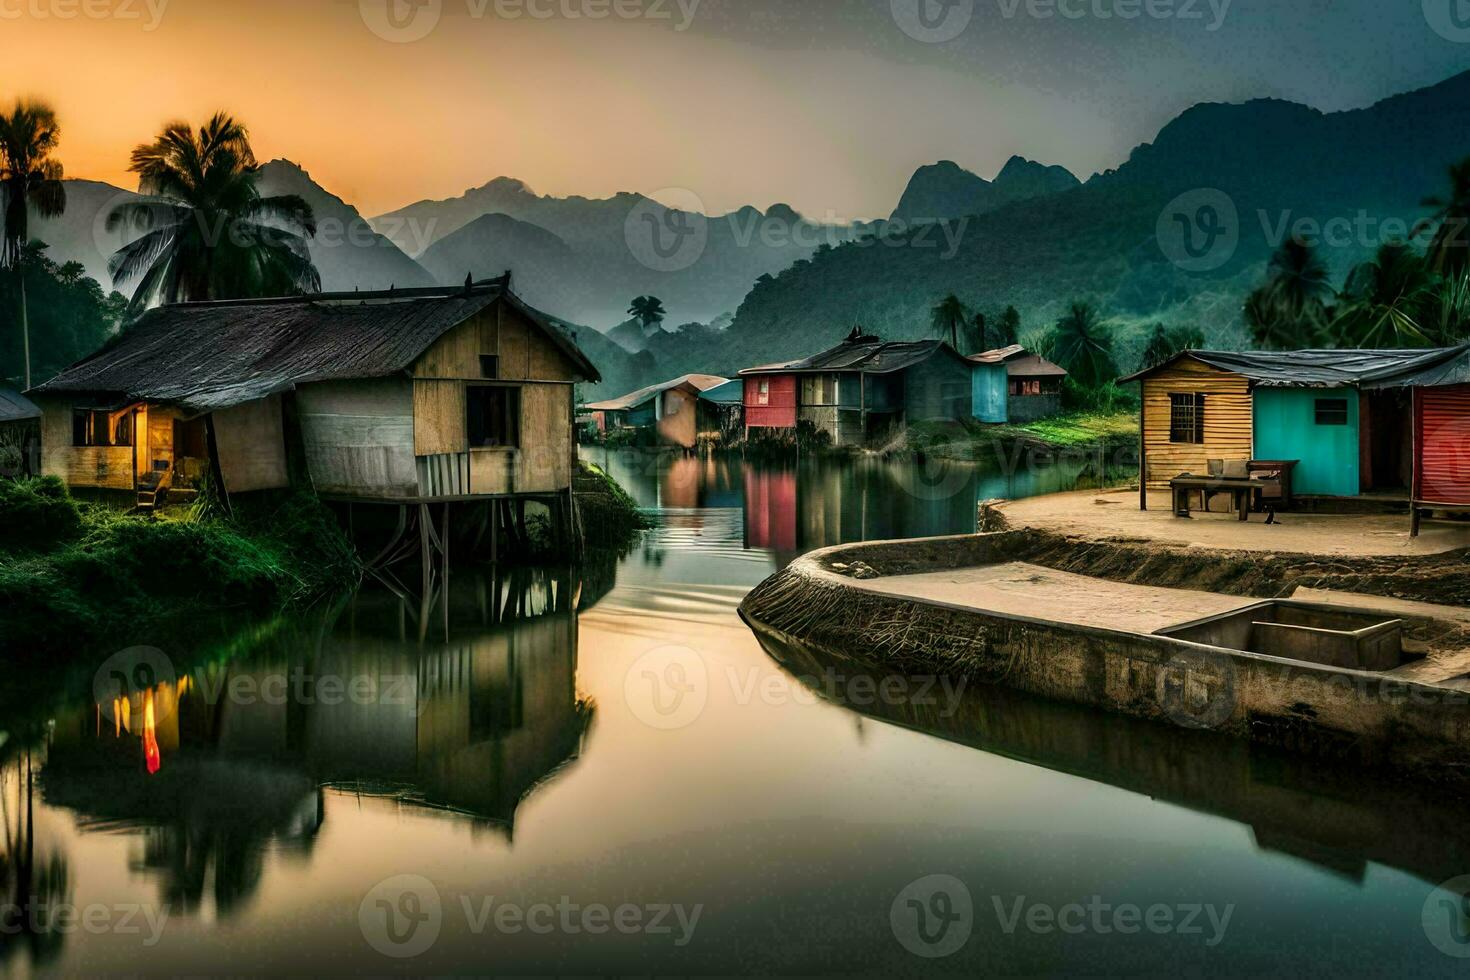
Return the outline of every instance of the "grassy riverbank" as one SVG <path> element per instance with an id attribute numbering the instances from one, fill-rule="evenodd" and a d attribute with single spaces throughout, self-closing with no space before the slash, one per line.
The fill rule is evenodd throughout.
<path id="1" fill-rule="evenodd" d="M 1139 433 L 1137 412 L 1108 413 L 1078 412 L 1022 424 L 989 425 L 975 421 L 957 422 L 920 422 L 909 426 L 902 443 L 892 449 L 899 455 L 924 455 L 937 458 L 984 463 L 1001 462 L 1027 452 L 1116 456 L 1123 453 L 1136 452 Z"/>
<path id="2" fill-rule="evenodd" d="M 581 461 L 574 479 L 574 488 L 587 547 L 593 549 L 620 549 L 630 542 L 636 532 L 653 526 L 651 519 L 642 511 L 626 490 L 597 465 Z"/>
<path id="3" fill-rule="evenodd" d="M 198 508 L 181 508 L 152 516 L 133 515 L 105 505 L 79 502 L 55 479 L 0 482 L 0 634 L 0 652 L 19 664 L 71 650 L 161 642 L 167 637 L 192 636 L 221 614 L 257 613 L 303 605 L 354 586 L 360 575 L 360 561 L 330 513 L 309 494 L 285 494 L 239 505 L 231 517 L 212 515 Z"/>

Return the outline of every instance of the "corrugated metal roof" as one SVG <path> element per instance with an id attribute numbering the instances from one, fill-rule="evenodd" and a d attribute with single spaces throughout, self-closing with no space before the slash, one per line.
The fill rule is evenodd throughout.
<path id="1" fill-rule="evenodd" d="M 712 402 L 726 404 L 742 404 L 744 397 L 744 381 L 736 379 L 703 391 L 699 397 Z"/>
<path id="2" fill-rule="evenodd" d="M 1442 357 L 1446 351 L 1406 350 L 1349 350 L 1307 350 L 1274 352 L 1258 351 L 1248 352 L 1186 351 L 1161 364 L 1120 380 L 1124 382 L 1139 380 L 1186 357 L 1247 378 L 1262 387 L 1341 387 L 1400 372 L 1437 355 Z"/>
<path id="3" fill-rule="evenodd" d="M 1026 354 L 1026 348 L 1020 344 L 1016 344 L 968 356 L 968 360 L 981 364 L 996 364 L 1005 363 Z"/>
<path id="4" fill-rule="evenodd" d="M 438 337 L 502 299 L 539 325 L 589 380 L 601 380 L 594 366 L 557 325 L 498 285 L 478 286 L 469 290 L 419 290 L 403 294 L 327 294 L 271 300 L 250 300 L 168 305 L 151 310 L 99 351 L 33 390 L 40 393 L 83 393 L 171 403 L 200 412 L 222 409 L 291 389 L 305 382 L 388 376 L 407 369 Z"/>
<path id="5" fill-rule="evenodd" d="M 1376 374 L 1365 380 L 1363 387 L 1371 389 L 1397 387 L 1437 387 L 1451 385 L 1470 384 L 1470 342 L 1459 347 L 1420 352 L 1422 357 L 1399 366 L 1392 372 Z"/>
<path id="6" fill-rule="evenodd" d="M 0 423 L 4 423 L 24 421 L 40 418 L 41 414 L 39 407 L 17 391 L 13 389 L 0 385 Z"/>
<path id="7" fill-rule="evenodd" d="M 741 375 L 854 371 L 872 374 L 885 374 L 907 369 L 929 358 L 942 349 L 949 350 L 948 345 L 939 340 L 891 342 L 884 342 L 876 338 L 865 337 L 854 341 L 850 341 L 803 359 L 741 370 Z"/>
<path id="8" fill-rule="evenodd" d="M 693 395 L 726 384 L 729 379 L 717 376 L 700 374 L 689 374 L 681 377 L 646 387 L 616 398 L 586 405 L 586 409 L 596 411 L 620 411 L 630 409 L 644 403 L 662 392 L 685 386 Z"/>

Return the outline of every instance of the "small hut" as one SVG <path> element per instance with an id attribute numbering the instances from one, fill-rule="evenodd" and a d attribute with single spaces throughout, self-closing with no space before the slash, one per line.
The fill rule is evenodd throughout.
<path id="1" fill-rule="evenodd" d="M 970 356 L 968 360 L 972 363 L 972 417 L 987 423 L 1023 423 L 1053 416 L 1060 412 L 1062 383 L 1068 371 L 1018 344 Z"/>
<path id="2" fill-rule="evenodd" d="M 151 310 L 97 353 L 77 363 L 31 392 L 42 413 L 42 469 L 78 489 L 135 496 L 139 506 L 155 506 L 167 496 L 190 496 L 210 482 L 222 496 L 303 483 L 328 500 L 405 506 L 470 501 L 540 499 L 562 514 L 573 484 L 575 383 L 600 380 L 597 370 L 556 323 L 512 294 L 507 276 L 462 287 L 177 304 Z"/>
<path id="3" fill-rule="evenodd" d="M 13 389 L 0 385 L 0 477 L 23 477 L 32 475 L 38 470 L 40 421 L 41 411 L 35 403 Z"/>
<path id="4" fill-rule="evenodd" d="M 842 344 L 803 359 L 749 368 L 739 373 L 744 382 L 744 409 L 746 429 L 795 429 L 799 422 L 809 423 L 816 431 L 827 433 L 833 445 L 857 445 L 882 433 L 922 420 L 959 420 L 969 417 L 971 404 L 971 364 L 947 344 L 937 340 L 888 342 L 855 330 Z"/>
<path id="5" fill-rule="evenodd" d="M 714 423 L 708 418 L 701 420 L 701 402 L 702 392 L 727 384 L 729 379 L 712 375 L 690 374 L 640 389 L 617 398 L 585 405 L 584 412 L 592 413 L 594 422 L 603 433 L 623 429 L 646 429 L 656 433 L 658 444 L 694 449 L 700 434 Z"/>

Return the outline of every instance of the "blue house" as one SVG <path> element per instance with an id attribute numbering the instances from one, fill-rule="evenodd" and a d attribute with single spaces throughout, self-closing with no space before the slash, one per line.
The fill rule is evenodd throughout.
<path id="1" fill-rule="evenodd" d="M 1010 422 L 1023 423 L 1059 414 L 1061 407 L 1061 385 L 1067 370 L 1016 345 L 969 356 L 972 367 L 972 416 L 981 422 L 996 424 Z"/>

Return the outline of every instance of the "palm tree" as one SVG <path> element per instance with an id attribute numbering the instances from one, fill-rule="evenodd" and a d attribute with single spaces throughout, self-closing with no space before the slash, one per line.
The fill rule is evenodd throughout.
<path id="1" fill-rule="evenodd" d="M 1071 304 L 1067 312 L 1056 322 L 1053 332 L 1054 360 L 1067 370 L 1074 381 L 1085 388 L 1096 388 L 1118 377 L 1119 373 L 1112 356 L 1113 337 L 1111 329 L 1102 322 L 1098 310 L 1091 303 L 1078 301 Z"/>
<path id="2" fill-rule="evenodd" d="M 1470 271 L 1470 157 L 1449 167 L 1450 191 L 1448 198 L 1430 197 L 1421 202 L 1426 206 L 1434 208 L 1435 212 L 1416 227 L 1416 235 L 1433 227 L 1434 232 L 1426 250 L 1426 259 L 1432 271 L 1449 279 L 1462 276 Z"/>
<path id="3" fill-rule="evenodd" d="M 1405 242 L 1388 242 L 1380 247 L 1374 259 L 1359 265 L 1350 273 L 1342 293 L 1333 329 L 1349 343 L 1360 348 L 1392 348 L 1429 346 L 1434 342 L 1433 327 L 1425 327 L 1437 315 L 1435 281 L 1426 262 Z"/>
<path id="4" fill-rule="evenodd" d="M 66 201 L 62 164 L 50 156 L 59 143 L 60 131 L 54 109 L 41 101 L 17 100 L 10 113 L 0 113 L 0 191 L 4 198 L 4 218 L 3 235 L 0 239 L 0 267 L 16 270 L 19 292 L 25 388 L 31 388 L 31 366 L 28 311 L 25 283 L 24 247 L 29 241 L 28 219 L 32 208 L 39 217 L 57 217 L 64 212 Z"/>
<path id="5" fill-rule="evenodd" d="M 1142 357 L 1144 367 L 1154 367 L 1167 361 L 1184 350 L 1198 350 L 1203 348 L 1205 341 L 1202 331 L 1195 327 L 1166 328 L 1162 323 L 1154 325 Z"/>
<path id="6" fill-rule="evenodd" d="M 949 337 L 951 347 L 958 351 L 960 347 L 959 340 L 959 332 L 965 325 L 967 318 L 967 312 L 964 305 L 955 294 L 951 293 L 931 310 L 931 320 L 934 333 L 940 338 Z"/>
<path id="7" fill-rule="evenodd" d="M 645 336 L 651 336 L 668 315 L 660 299 L 654 296 L 648 295 L 634 298 L 627 312 L 640 321 Z"/>
<path id="8" fill-rule="evenodd" d="M 1013 345 L 1017 343 L 1021 327 L 1021 316 L 1014 306 L 1008 305 L 999 317 L 998 327 L 997 346 L 1002 347 Z"/>
<path id="9" fill-rule="evenodd" d="M 131 170 L 139 175 L 143 199 L 116 206 L 106 218 L 109 231 L 124 225 L 144 233 L 114 253 L 108 266 L 116 284 L 138 280 L 128 311 L 133 314 L 154 303 L 227 299 L 319 291 L 321 278 L 310 257 L 305 240 L 316 233 L 311 207 L 296 195 L 262 197 L 258 191 L 259 170 L 244 126 L 221 111 L 196 131 L 186 122 L 169 122 L 154 143 L 138 145 L 133 152 Z"/>
<path id="10" fill-rule="evenodd" d="M 1259 347 L 1270 349 L 1286 349 L 1312 347 L 1322 342 L 1323 329 L 1327 321 L 1326 304 L 1332 293 L 1327 269 L 1311 246 L 1299 237 L 1292 237 L 1283 243 L 1270 260 L 1267 267 L 1267 281 L 1247 300 L 1246 321 L 1254 342 Z"/>

